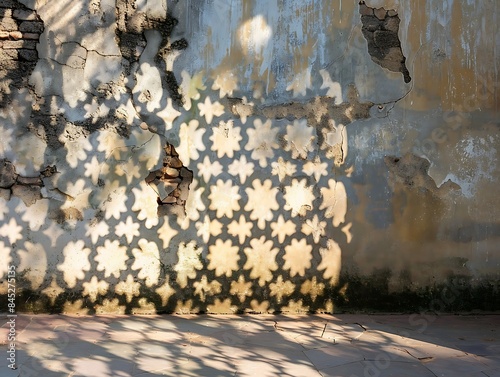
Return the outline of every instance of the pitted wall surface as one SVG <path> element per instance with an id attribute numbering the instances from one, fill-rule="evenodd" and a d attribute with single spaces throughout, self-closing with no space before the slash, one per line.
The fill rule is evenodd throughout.
<path id="1" fill-rule="evenodd" d="M 359 2 L 350 0 L 177 2 L 141 0 L 3 0 L 0 9 L 0 127 L 0 295 L 6 298 L 8 266 L 15 266 L 18 284 L 18 308 L 23 311 L 81 313 L 136 313 L 333 312 L 339 310 L 490 310 L 499 308 L 500 210 L 496 192 L 499 183 L 498 62 L 497 2 L 376 0 Z"/>

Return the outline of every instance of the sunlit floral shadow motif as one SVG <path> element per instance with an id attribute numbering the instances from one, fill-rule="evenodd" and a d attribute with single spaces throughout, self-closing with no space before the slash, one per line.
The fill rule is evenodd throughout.
<path id="1" fill-rule="evenodd" d="M 198 176 L 191 183 L 183 217 L 158 217 L 157 192 L 147 185 L 143 178 L 156 166 L 150 161 L 161 161 L 161 157 L 143 157 L 120 136 L 107 130 L 100 131 L 88 141 L 83 139 L 77 153 L 67 162 L 71 168 L 83 163 L 86 178 L 66 183 L 61 208 L 86 213 L 94 207 L 98 209 L 100 216 L 71 222 L 72 231 L 84 238 L 63 245 L 63 260 L 56 266 L 64 278 L 44 283 L 43 275 L 49 272 L 43 247 L 23 241 L 23 227 L 28 227 L 45 235 L 50 245 L 57 247 L 67 225 L 38 220 L 49 213 L 49 201 L 44 199 L 29 207 L 20 202 L 16 208 L 22 219 L 9 217 L 9 208 L 2 207 L 0 233 L 7 241 L 0 243 L 0 251 L 7 261 L 12 260 L 10 245 L 22 241 L 25 248 L 18 252 L 22 269 L 36 268 L 39 274 L 26 274 L 32 288 L 41 288 L 54 305 L 58 296 L 68 288 L 81 289 L 85 301 L 69 303 L 64 307 L 84 310 L 89 304 L 95 312 L 138 310 L 151 311 L 161 307 L 180 312 L 232 312 L 240 310 L 309 310 L 305 300 L 290 300 L 291 296 L 299 294 L 313 301 L 324 295 L 326 287 L 337 283 L 340 270 L 340 246 L 328 236 L 332 228 L 344 224 L 347 202 L 344 183 L 328 178 L 331 164 L 315 147 L 316 129 L 303 118 L 288 123 L 248 116 L 250 126 L 244 128 L 226 113 L 223 106 L 203 93 L 209 83 L 195 75 L 195 82 L 185 73 L 183 86 L 190 96 L 183 109 L 162 110 L 161 118 L 166 122 L 168 130 L 179 130 L 179 159 L 196 168 Z M 207 128 L 196 119 L 185 119 L 183 110 L 195 107 L 208 125 L 218 118 L 216 125 Z M 212 85 L 225 95 L 237 89 L 237 83 L 221 81 Z M 159 296 L 156 304 L 140 297 L 144 289 L 150 289 Z M 254 296 L 264 291 L 270 299 L 262 301 Z M 147 133 L 135 137 L 148 143 Z M 28 254 L 37 256 L 37 262 L 30 261 Z M 341 229 L 349 238 L 348 225 Z M 176 302 L 186 295 L 196 297 Z"/>
<path id="2" fill-rule="evenodd" d="M 0 260 L 5 262 L 0 268 L 0 279 L 5 277 L 8 263 L 17 263 L 30 289 L 40 291 L 39 296 L 59 310 L 96 313 L 127 313 L 160 311 L 230 313 L 248 311 L 307 311 L 326 307 L 328 289 L 339 282 L 342 241 L 352 241 L 351 224 L 346 224 L 348 179 L 334 177 L 332 170 L 337 164 L 329 154 L 332 147 L 343 143 L 347 137 L 345 126 L 331 119 L 326 130 L 318 125 L 331 115 L 320 97 L 316 98 L 318 114 L 266 117 L 261 109 L 268 108 L 265 84 L 255 83 L 249 95 L 235 70 L 221 68 L 215 72 L 191 72 L 178 66 L 179 93 L 184 100 L 178 105 L 155 79 L 161 80 L 162 72 L 150 61 L 138 61 L 134 78 L 122 78 L 122 85 L 112 81 L 102 84 L 98 90 L 110 89 L 101 97 L 94 93 L 77 100 L 83 121 L 96 126 L 92 131 L 69 138 L 65 135 L 56 159 L 50 159 L 38 139 L 27 136 L 26 152 L 19 161 L 20 169 L 42 170 L 41 161 L 56 162 L 60 171 L 50 179 L 44 177 L 44 197 L 29 205 L 17 198 L 0 198 Z M 183 210 L 159 216 L 159 193 L 145 181 L 148 175 L 162 167 L 165 142 L 174 144 L 183 165 L 193 171 L 194 178 L 185 191 L 189 193 Z M 291 98 L 306 97 L 315 89 L 312 83 L 323 82 L 318 91 L 326 94 L 336 106 L 343 103 L 341 87 L 325 69 L 317 73 L 304 67 L 282 87 Z M 9 152 L 17 134 L 0 124 L 0 155 Z M 243 110 L 236 115 L 230 107 L 237 97 Z M 171 181 L 181 180 L 173 170 L 169 170 Z M 112 108 L 114 116 L 120 127 L 110 121 Z M 79 299 L 66 299 L 68 292 Z M 107 73 L 97 68 L 96 75 Z"/>

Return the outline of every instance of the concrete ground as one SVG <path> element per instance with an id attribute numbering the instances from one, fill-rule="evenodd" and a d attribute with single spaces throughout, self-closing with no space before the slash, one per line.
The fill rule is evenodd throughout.
<path id="1" fill-rule="evenodd" d="M 0 315 L 0 351 L 0 376 L 76 377 L 185 376 L 296 376 L 313 377 L 318 376 L 367 377 L 390 376 L 401 377 L 462 376 L 473 377 L 500 376 L 500 315 L 439 315 L 274 315 L 210 316 L 77 316 L 55 315 L 18 315 L 13 323 L 6 315 Z M 12 325 L 15 330 L 16 370 L 9 369 L 8 335 Z"/>

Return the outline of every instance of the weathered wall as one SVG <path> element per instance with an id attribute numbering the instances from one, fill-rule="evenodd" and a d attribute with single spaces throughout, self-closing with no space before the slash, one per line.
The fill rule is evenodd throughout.
<path id="1" fill-rule="evenodd" d="M 345 309 L 421 310 L 499 309 L 500 207 L 496 192 L 499 182 L 498 70 L 500 39 L 497 1 L 375 0 L 359 3 L 353 0 L 172 2 L 145 0 L 1 0 L 0 5 L 0 291 L 5 311 L 8 265 L 16 266 L 19 310 L 91 313 L 136 312 L 331 311 Z"/>

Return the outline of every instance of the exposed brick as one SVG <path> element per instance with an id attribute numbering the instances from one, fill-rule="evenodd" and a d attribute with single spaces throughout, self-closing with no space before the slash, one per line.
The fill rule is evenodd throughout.
<path id="1" fill-rule="evenodd" d="M 3 48 L 6 49 L 19 49 L 23 48 L 32 50 L 36 49 L 36 46 L 37 42 L 33 41 L 19 40 L 15 41 L 6 40 L 2 42 L 3 44 Z"/>
<path id="2" fill-rule="evenodd" d="M 19 61 L 18 64 L 19 69 L 22 80 L 28 81 L 27 80 L 29 79 L 29 75 L 30 74 L 26 75 L 26 72 L 32 72 L 36 63 L 29 61 L 31 62 L 25 61 Z"/>
<path id="3" fill-rule="evenodd" d="M 18 9 L 14 9 L 13 14 L 13 18 L 20 20 L 38 20 L 38 18 L 36 12 L 31 10 Z"/>
<path id="4" fill-rule="evenodd" d="M 20 24 L 19 29 L 21 32 L 38 33 L 42 33 L 44 29 L 43 22 L 37 21 L 24 21 Z"/>
<path id="5" fill-rule="evenodd" d="M 359 10 L 361 15 L 373 15 L 373 9 L 368 7 L 364 2 L 360 2 L 360 5 Z"/>
<path id="6" fill-rule="evenodd" d="M 7 59 L 14 60 L 18 60 L 18 50 L 16 49 L 3 49 L 2 54 L 0 54 L 0 59 Z"/>
<path id="7" fill-rule="evenodd" d="M 0 58 L 2 59 L 0 65 L 0 70 L 16 70 L 19 68 L 18 61 L 7 56 L 9 55 L 7 54 L 0 53 Z M 4 83 L 8 87 L 11 82 L 7 83 L 7 81 L 5 80 L 0 80 L 0 88 L 4 87 Z M 16 56 L 16 60 L 17 58 L 17 50 L 8 50 L 14 52 Z M 12 75 L 10 75 L 9 79 L 13 79 Z M 1 89 L 0 92 L 2 91 Z"/>
<path id="8" fill-rule="evenodd" d="M 18 40 L 23 38 L 23 34 L 19 31 L 11 31 L 10 33 L 10 37 L 15 40 Z"/>
<path id="9" fill-rule="evenodd" d="M 23 39 L 38 40 L 40 35 L 41 34 L 35 33 L 23 33 L 22 35 Z"/>
<path id="10" fill-rule="evenodd" d="M 37 61 L 38 59 L 38 54 L 36 50 L 22 49 L 20 49 L 18 50 L 19 54 L 19 59 L 27 60 L 28 61 Z"/>
<path id="11" fill-rule="evenodd" d="M 21 40 L 19 41 L 14 41 L 6 40 L 8 41 L 3 41 L 3 48 L 6 49 L 18 49 L 23 47 L 24 43 L 25 42 Z"/>
<path id="12" fill-rule="evenodd" d="M 4 8 L 14 8 L 20 5 L 19 4 L 16 0 L 1 0 L 0 6 Z"/>
<path id="13" fill-rule="evenodd" d="M 387 12 L 384 8 L 378 8 L 374 10 L 374 15 L 380 20 L 384 20 L 386 16 Z"/>
<path id="14" fill-rule="evenodd" d="M 12 18 L 12 9 L 8 8 L 0 8 L 0 18 L 4 19 L 3 18 L 5 17 L 10 18 Z M 3 0 L 1 5 L 5 7 L 9 7 L 8 6 L 3 4 Z"/>
<path id="15" fill-rule="evenodd" d="M 35 50 L 37 45 L 37 41 L 31 40 L 24 40 L 23 48 L 28 49 Z"/>
<path id="16" fill-rule="evenodd" d="M 384 22 L 384 28 L 387 30 L 391 31 L 396 34 L 398 33 L 400 21 L 398 17 L 387 17 Z"/>
<path id="17" fill-rule="evenodd" d="M 13 31 L 18 30 L 18 26 L 17 21 L 7 15 L 4 15 L 0 20 L 0 26 L 3 30 L 8 31 Z"/>

